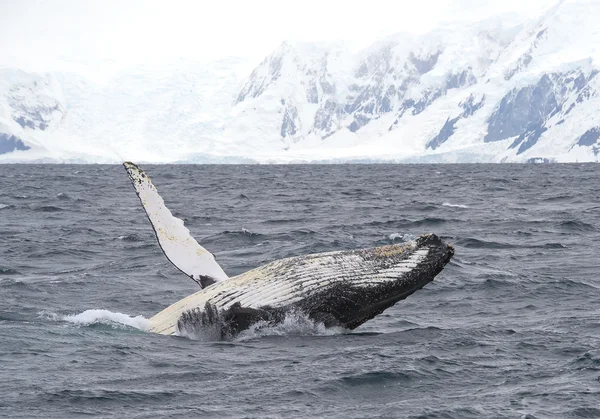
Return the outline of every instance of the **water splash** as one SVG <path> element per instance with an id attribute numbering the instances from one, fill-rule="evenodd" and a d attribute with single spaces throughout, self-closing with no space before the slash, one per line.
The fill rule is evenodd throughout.
<path id="1" fill-rule="evenodd" d="M 194 340 L 206 342 L 212 342 L 226 340 L 237 342 L 243 342 L 269 336 L 330 336 L 344 333 L 346 329 L 339 327 L 335 327 L 327 328 L 322 322 L 318 322 L 312 319 L 307 315 L 298 311 L 292 311 L 287 313 L 284 319 L 281 323 L 274 324 L 267 321 L 261 321 L 254 324 L 234 337 L 224 337 L 222 334 L 222 324 L 217 324 L 199 328 L 194 330 L 179 334 L 179 336 Z"/>
<path id="2" fill-rule="evenodd" d="M 242 342 L 268 336 L 330 336 L 345 333 L 346 329 L 339 327 L 333 327 L 327 328 L 322 322 L 318 322 L 312 319 L 307 315 L 298 311 L 291 311 L 285 315 L 284 321 L 278 324 L 274 325 L 267 322 L 259 322 L 253 325 L 248 329 L 240 333 L 234 340 Z"/>
<path id="3" fill-rule="evenodd" d="M 132 327 L 141 330 L 146 331 L 150 329 L 150 320 L 142 316 L 132 317 L 126 314 L 114 312 L 102 309 L 90 309 L 79 314 L 62 316 L 56 316 L 56 319 L 76 324 L 82 326 L 88 326 L 98 324 L 103 324 L 112 326 L 118 328 Z"/>
<path id="4" fill-rule="evenodd" d="M 408 234 L 395 233 L 391 233 L 388 238 L 391 242 L 396 243 L 400 242 L 401 243 L 410 243 L 415 241 L 417 237 L 412 234 L 406 233 Z"/>

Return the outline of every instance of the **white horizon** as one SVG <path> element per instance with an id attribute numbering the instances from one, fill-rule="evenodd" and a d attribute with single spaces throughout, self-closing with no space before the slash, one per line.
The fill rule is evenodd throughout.
<path id="1" fill-rule="evenodd" d="M 423 0 L 419 2 L 371 0 L 365 9 L 363 2 L 331 0 L 327 1 L 307 0 L 302 2 L 259 0 L 251 3 L 235 0 L 214 3 L 178 0 L 168 2 L 157 0 L 101 1 L 83 0 L 0 0 L 0 66 L 39 72 L 87 68 L 101 73 L 115 69 L 143 64 L 157 64 L 179 60 L 212 61 L 230 57 L 238 57 L 258 62 L 284 41 L 318 42 L 347 41 L 357 49 L 396 33 L 424 34 L 447 22 L 471 22 L 509 13 L 517 20 L 540 16 L 558 0 L 531 0 L 527 2 L 508 0 L 502 3 L 467 0 Z"/>

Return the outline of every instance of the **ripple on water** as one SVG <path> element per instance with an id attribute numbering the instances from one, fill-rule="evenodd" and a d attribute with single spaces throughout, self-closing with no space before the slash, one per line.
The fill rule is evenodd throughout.
<path id="1" fill-rule="evenodd" d="M 332 330 L 302 319 L 277 327 L 261 326 L 225 343 L 149 334 L 145 328 L 152 315 L 198 290 L 198 286 L 171 266 L 156 246 L 154 234 L 121 166 L 0 165 L 0 206 L 0 241 L 0 363 L 6 376 L 0 396 L 0 416 L 50 418 L 108 417 L 410 417 L 414 418 L 549 417 L 599 417 L 600 337 L 597 261 L 600 250 L 600 212 L 597 205 L 600 165 L 516 166 L 512 165 L 260 166 L 145 166 L 173 213 L 185 219 L 193 235 L 212 252 L 230 275 L 279 258 L 316 252 L 385 245 L 434 232 L 456 246 L 456 256 L 435 281 L 354 331 Z"/>

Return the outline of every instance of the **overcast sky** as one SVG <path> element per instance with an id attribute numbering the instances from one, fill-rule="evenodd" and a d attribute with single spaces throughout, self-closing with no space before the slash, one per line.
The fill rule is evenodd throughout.
<path id="1" fill-rule="evenodd" d="M 558 0 L 507 0 L 499 1 L 477 0 L 397 0 L 393 1 L 373 0 L 244 0 L 193 1 L 172 0 L 0 0 L 0 65 L 34 66 L 38 70 L 53 66 L 59 62 L 96 62 L 100 60 L 111 60 L 120 65 L 175 59 L 180 57 L 207 60 L 228 56 L 263 57 L 284 40 L 318 41 L 351 40 L 363 45 L 396 32 L 425 33 L 444 21 L 465 20 L 479 20 L 496 14 L 512 12 L 524 17 L 539 15 Z"/>

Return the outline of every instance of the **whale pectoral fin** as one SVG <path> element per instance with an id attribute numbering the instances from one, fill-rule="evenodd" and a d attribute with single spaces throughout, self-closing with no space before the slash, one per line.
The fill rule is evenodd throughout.
<path id="1" fill-rule="evenodd" d="M 214 256 L 204 248 L 193 238 L 181 219 L 174 217 L 167 207 L 149 178 L 144 171 L 131 162 L 124 162 L 124 166 L 155 232 L 160 247 L 167 258 L 172 264 L 199 284 L 203 288 L 214 283 L 228 279 L 227 275 L 215 260 Z"/>

